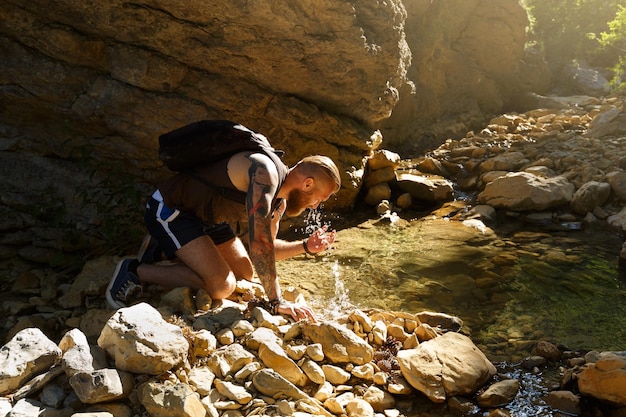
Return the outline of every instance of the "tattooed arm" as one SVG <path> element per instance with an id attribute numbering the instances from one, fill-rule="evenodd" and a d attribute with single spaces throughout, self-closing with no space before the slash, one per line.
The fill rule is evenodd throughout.
<path id="1" fill-rule="evenodd" d="M 249 236 L 250 256 L 259 277 L 269 299 L 273 300 L 282 299 L 276 272 L 274 245 L 274 237 L 270 212 L 273 198 L 277 191 L 278 183 L 278 176 L 276 168 L 267 156 L 255 153 L 248 157 L 251 162 L 249 170 L 249 185 L 246 200 L 246 204 L 249 221 Z"/>
<path id="2" fill-rule="evenodd" d="M 308 306 L 283 301 L 276 270 L 276 242 L 275 238 L 278 228 L 279 218 L 272 219 L 272 203 L 278 187 L 278 175 L 276 167 L 266 155 L 254 153 L 248 157 L 251 163 L 249 170 L 249 183 L 246 200 L 246 204 L 249 221 L 249 239 L 250 257 L 268 298 L 275 305 L 275 312 L 291 315 L 295 320 L 309 318 L 315 322 L 315 318 L 312 311 Z M 280 216 L 286 207 L 282 204 L 279 209 L 274 215 Z"/>

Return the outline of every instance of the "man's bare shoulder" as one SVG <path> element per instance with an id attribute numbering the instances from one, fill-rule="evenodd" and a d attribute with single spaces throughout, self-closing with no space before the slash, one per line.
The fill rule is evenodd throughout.
<path id="1" fill-rule="evenodd" d="M 228 162 L 227 169 L 230 180 L 237 189 L 244 191 L 248 189 L 249 182 L 250 168 L 253 162 L 261 165 L 265 167 L 271 177 L 277 177 L 277 171 L 275 166 L 271 159 L 266 155 L 262 153 L 241 152 L 232 156 Z"/>

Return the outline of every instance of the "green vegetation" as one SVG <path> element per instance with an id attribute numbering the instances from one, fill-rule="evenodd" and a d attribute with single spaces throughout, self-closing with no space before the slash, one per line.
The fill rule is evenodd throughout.
<path id="1" fill-rule="evenodd" d="M 614 75 L 613 87 L 621 87 L 621 77 L 626 67 L 625 51 L 626 45 L 626 0 L 522 0 L 522 5 L 527 9 L 531 25 L 530 30 L 533 41 L 543 52 L 548 63 L 555 72 L 573 60 L 583 61 L 594 67 L 611 69 Z"/>

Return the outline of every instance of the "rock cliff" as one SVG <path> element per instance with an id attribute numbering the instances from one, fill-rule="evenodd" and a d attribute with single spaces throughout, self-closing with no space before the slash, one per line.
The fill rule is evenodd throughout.
<path id="1" fill-rule="evenodd" d="M 292 164 L 305 154 L 320 153 L 332 157 L 342 169 L 344 186 L 336 198 L 326 204 L 327 209 L 351 208 L 360 189 L 364 156 L 381 143 L 377 130 L 382 132 L 382 146 L 416 150 L 444 140 L 450 135 L 464 135 L 475 123 L 487 121 L 517 94 L 541 89 L 541 59 L 532 60 L 524 48 L 527 17 L 516 0 L 499 0 L 487 6 L 478 0 L 336 1 L 273 2 L 269 0 L 220 2 L 141 0 L 134 2 L 115 0 L 99 3 L 65 0 L 56 2 L 7 0 L 0 4 L 0 48 L 3 57 L 0 74 L 0 158 L 3 183 L 0 187 L 0 209 L 4 214 L 0 231 L 30 230 L 30 235 L 19 239 L 38 243 L 24 257 L 50 260 L 49 241 L 63 238 L 64 245 L 81 245 L 85 230 L 106 227 L 113 236 L 118 218 L 141 212 L 141 200 L 168 171 L 157 161 L 157 135 L 202 118 L 230 118 L 268 136 L 276 147 L 286 151 L 285 163 Z M 62 229 L 45 229 L 69 225 L 75 235 L 73 244 Z"/>

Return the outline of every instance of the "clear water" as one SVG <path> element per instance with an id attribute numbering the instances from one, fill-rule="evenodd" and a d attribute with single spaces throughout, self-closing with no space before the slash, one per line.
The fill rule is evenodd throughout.
<path id="1" fill-rule="evenodd" d="M 449 218 L 445 211 L 410 219 L 387 216 L 378 221 L 367 221 L 339 230 L 336 244 L 325 255 L 314 259 L 299 257 L 279 262 L 278 267 L 281 283 L 296 287 L 304 294 L 320 319 L 330 319 L 355 308 L 377 308 L 415 313 L 425 310 L 442 312 L 460 317 L 464 322 L 464 331 L 497 366 L 499 374 L 518 379 L 521 387 L 514 401 L 503 407 L 516 417 L 549 417 L 563 415 L 547 406 L 544 399 L 550 387 L 558 386 L 559 372 L 556 366 L 543 369 L 537 374 L 522 369 L 520 360 L 534 354 L 533 349 L 537 340 L 544 340 L 576 350 L 626 350 L 626 274 L 618 267 L 618 256 L 623 240 L 617 233 L 595 227 L 580 230 L 562 225 L 545 225 L 540 227 L 509 218 L 503 220 L 498 227 L 491 228 L 479 223 L 464 223 Z M 404 408 L 405 415 L 420 417 L 448 415 L 445 406 L 435 406 L 420 395 Z M 301 229 L 303 236 L 315 229 L 311 224 L 323 225 L 319 213 L 310 219 L 308 229 Z"/>
<path id="2" fill-rule="evenodd" d="M 492 228 L 450 220 L 435 214 L 393 223 L 389 218 L 339 230 L 336 244 L 325 256 L 314 259 L 299 258 L 280 262 L 278 266 L 282 285 L 292 285 L 303 292 L 319 316 L 331 318 L 340 311 L 352 308 L 378 308 L 416 313 L 425 309 L 459 316 L 465 323 L 464 330 L 493 361 L 517 361 L 531 354 L 535 341 L 543 339 L 573 349 L 626 350 L 626 280 L 616 261 L 623 240 L 614 232 L 595 228 L 573 230 L 566 228 L 536 227 L 508 220 L 503 227 Z"/>

